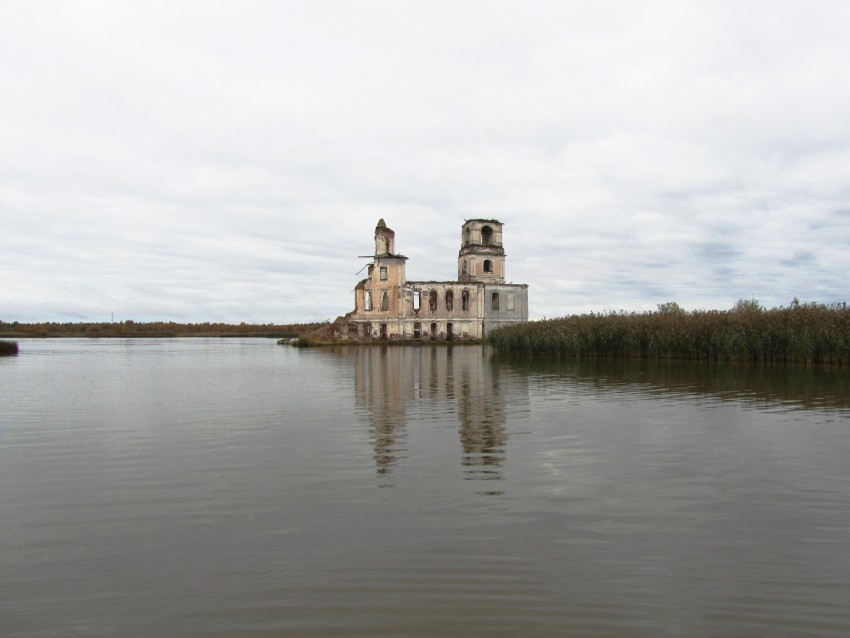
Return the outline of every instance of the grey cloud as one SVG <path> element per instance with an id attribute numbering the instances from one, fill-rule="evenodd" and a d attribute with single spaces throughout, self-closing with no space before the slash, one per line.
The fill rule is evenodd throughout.
<path id="1" fill-rule="evenodd" d="M 741 254 L 740 250 L 730 243 L 718 242 L 705 242 L 695 246 L 695 253 L 699 259 L 711 262 L 737 258 Z"/>
<path id="2" fill-rule="evenodd" d="M 462 219 L 492 216 L 504 220 L 509 280 L 531 284 L 532 317 L 610 308 L 649 309 L 672 299 L 687 307 L 730 307 L 738 297 L 754 295 L 769 306 L 794 297 L 831 301 L 847 296 L 848 195 L 850 88 L 840 82 L 850 51 L 845 33 L 850 11 L 844 2 L 826 2 L 814 7 L 756 2 L 725 6 L 707 2 L 590 4 L 436 3 L 417 8 L 392 2 L 271 4 L 250 2 L 194 5 L 63 3 L 47 14 L 31 3 L 8 3 L 0 21 L 0 70 L 7 83 L 0 109 L 0 248 L 0 317 L 23 320 L 100 317 L 109 312 L 135 319 L 296 321 L 332 317 L 351 309 L 351 293 L 380 216 L 396 230 L 398 249 L 409 256 L 408 275 L 417 278 L 449 278 L 455 271 Z"/>
<path id="3" fill-rule="evenodd" d="M 815 262 L 815 255 L 812 253 L 805 252 L 794 254 L 791 258 L 779 260 L 781 265 L 791 268 L 805 267 Z"/>

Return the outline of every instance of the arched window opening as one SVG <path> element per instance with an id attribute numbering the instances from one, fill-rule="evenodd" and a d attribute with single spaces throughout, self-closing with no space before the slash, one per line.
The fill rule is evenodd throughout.
<path id="1" fill-rule="evenodd" d="M 461 294 L 462 308 L 463 311 L 469 311 L 469 290 L 463 290 Z"/>
<path id="2" fill-rule="evenodd" d="M 482 244 L 485 246 L 489 246 L 491 242 L 493 232 L 492 228 L 488 226 L 484 226 L 481 231 L 482 239 Z"/>
<path id="3" fill-rule="evenodd" d="M 389 294 L 386 290 L 381 293 L 381 311 L 389 311 Z"/>
<path id="4" fill-rule="evenodd" d="M 372 310 L 372 292 L 370 291 L 366 291 L 365 293 L 364 308 L 367 312 Z"/>
<path id="5" fill-rule="evenodd" d="M 429 308 L 431 312 L 436 312 L 437 308 L 437 290 L 432 290 L 429 294 Z"/>
<path id="6" fill-rule="evenodd" d="M 453 311 L 453 291 L 449 290 L 445 294 L 445 303 L 447 311 Z"/>
<path id="7" fill-rule="evenodd" d="M 484 271 L 485 273 L 489 273 L 493 272 L 492 264 L 492 260 L 484 260 Z"/>

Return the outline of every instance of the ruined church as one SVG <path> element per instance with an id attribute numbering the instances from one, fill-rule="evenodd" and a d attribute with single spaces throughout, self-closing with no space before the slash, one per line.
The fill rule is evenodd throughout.
<path id="1" fill-rule="evenodd" d="M 468 220 L 462 225 L 460 250 L 458 256 L 458 278 L 454 281 L 406 281 L 405 264 L 408 258 L 395 252 L 395 232 L 381 219 L 376 226 L 374 237 L 375 249 L 367 268 L 368 276 L 355 286 L 355 310 L 346 316 L 349 337 L 358 340 L 408 341 L 413 340 L 482 340 L 493 328 L 528 321 L 528 284 L 505 283 L 505 253 L 502 240 L 502 223 L 496 220 L 478 219 Z"/>

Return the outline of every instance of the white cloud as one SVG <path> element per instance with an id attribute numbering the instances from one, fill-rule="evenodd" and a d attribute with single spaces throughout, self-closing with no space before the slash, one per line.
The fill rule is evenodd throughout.
<path id="1" fill-rule="evenodd" d="M 720 2 L 435 2 L 418 5 L 393 2 L 250 2 L 238 3 L 6 2 L 0 10 L 0 75 L 4 82 L 0 113 L 0 319 L 137 319 L 288 321 L 330 318 L 351 309 L 351 292 L 379 216 L 397 231 L 397 249 L 410 257 L 407 275 L 421 280 L 454 277 L 461 222 L 468 217 L 495 217 L 504 220 L 509 280 L 531 284 L 531 314 L 537 317 L 608 308 L 643 309 L 674 299 L 686 307 L 729 307 L 736 299 L 753 295 L 769 306 L 793 299 L 831 301 L 847 298 L 850 196 L 850 88 L 845 81 L 850 10 L 844 3 Z"/>

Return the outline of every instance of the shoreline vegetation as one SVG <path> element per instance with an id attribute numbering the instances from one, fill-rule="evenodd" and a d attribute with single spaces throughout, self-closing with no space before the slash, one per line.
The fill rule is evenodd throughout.
<path id="1" fill-rule="evenodd" d="M 212 323 L 138 322 L 131 320 L 120 322 L 91 322 L 69 323 L 46 322 L 36 323 L 0 322 L 0 338 L 57 338 L 61 337 L 108 338 L 162 338 L 185 337 L 235 337 L 294 338 L 317 329 L 327 322 L 322 322 L 291 324 L 249 324 L 244 322 L 239 324 Z"/>
<path id="2" fill-rule="evenodd" d="M 612 312 L 578 315 L 519 324 L 493 331 L 486 340 L 496 351 L 578 358 L 629 358 L 776 363 L 829 364 L 850 365 L 850 311 L 845 304 L 801 304 L 795 299 L 789 307 L 763 309 L 756 300 L 741 300 L 729 311 L 685 311 L 673 302 L 659 305 L 657 311 L 641 313 Z"/>
<path id="3" fill-rule="evenodd" d="M 18 354 L 18 346 L 17 342 L 0 340 L 0 356 L 13 355 Z"/>

